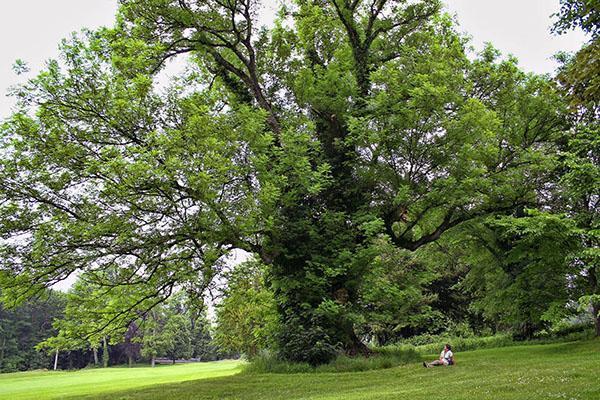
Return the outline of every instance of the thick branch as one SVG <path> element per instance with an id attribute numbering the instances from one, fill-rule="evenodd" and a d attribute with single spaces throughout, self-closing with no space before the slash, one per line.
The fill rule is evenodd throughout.
<path id="1" fill-rule="evenodd" d="M 504 213 L 509 211 L 513 211 L 516 207 L 525 205 L 521 202 L 516 202 L 505 207 L 485 208 L 475 212 L 463 212 L 456 217 L 456 209 L 449 210 L 439 225 L 431 232 L 422 236 L 416 240 L 405 239 L 406 229 L 401 236 L 396 235 L 393 229 L 394 220 L 389 218 L 385 220 L 386 233 L 389 235 L 393 243 L 399 247 L 413 251 L 424 245 L 439 239 L 444 232 L 464 222 L 487 215 L 495 213 Z"/>

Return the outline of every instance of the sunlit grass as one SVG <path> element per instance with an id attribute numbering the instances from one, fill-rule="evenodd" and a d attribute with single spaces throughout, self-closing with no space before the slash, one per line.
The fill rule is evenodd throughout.
<path id="1" fill-rule="evenodd" d="M 220 361 L 218 362 L 183 364 L 168 366 L 125 368 L 127 367 L 88 369 L 76 371 L 39 371 L 5 374 L 0 374 L 0 399 L 7 400 L 17 400 L 28 399 L 43 400 L 47 399 L 76 398 L 84 394 L 112 392 L 152 385 L 163 384 L 231 375 L 238 372 L 241 366 L 238 361 Z"/>

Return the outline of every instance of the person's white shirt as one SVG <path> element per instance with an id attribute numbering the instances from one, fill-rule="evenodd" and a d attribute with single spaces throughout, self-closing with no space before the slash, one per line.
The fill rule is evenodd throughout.
<path id="1" fill-rule="evenodd" d="M 446 365 L 450 362 L 453 356 L 453 352 L 450 350 L 449 350 L 445 352 L 443 351 L 441 352 L 442 360 Z"/>

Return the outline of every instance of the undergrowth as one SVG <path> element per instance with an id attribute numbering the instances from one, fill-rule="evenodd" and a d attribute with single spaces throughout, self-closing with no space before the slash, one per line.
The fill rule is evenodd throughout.
<path id="1" fill-rule="evenodd" d="M 404 348 L 391 351 L 388 350 L 381 352 L 376 348 L 370 357 L 351 357 L 344 355 L 340 355 L 330 363 L 318 366 L 312 366 L 307 363 L 299 363 L 282 360 L 270 354 L 264 354 L 255 358 L 248 364 L 244 368 L 243 373 L 255 374 L 264 373 L 276 373 L 280 374 L 303 373 L 324 373 L 347 372 L 355 372 L 391 368 L 396 366 L 419 362 L 421 361 L 421 357 L 414 348 Z"/>
<path id="2" fill-rule="evenodd" d="M 554 333 L 540 336 L 536 338 L 524 341 L 515 341 L 510 334 L 498 334 L 493 336 L 479 337 L 466 337 L 435 336 L 425 335 L 408 339 L 399 343 L 381 347 L 376 350 L 382 354 L 393 353 L 397 351 L 403 351 L 411 349 L 422 355 L 438 354 L 443 349 L 445 344 L 451 344 L 454 353 L 471 350 L 497 348 L 530 344 L 539 344 L 567 342 L 592 339 L 595 335 L 593 329 L 586 329 L 577 331 Z"/>

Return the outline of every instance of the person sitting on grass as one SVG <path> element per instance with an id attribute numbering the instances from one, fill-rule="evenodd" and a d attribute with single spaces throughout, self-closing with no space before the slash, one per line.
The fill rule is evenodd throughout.
<path id="1" fill-rule="evenodd" d="M 440 355 L 439 359 L 434 361 L 430 363 L 423 362 L 423 366 L 427 368 L 431 368 L 431 367 L 443 365 L 446 366 L 453 365 L 454 363 L 453 353 L 449 344 L 446 344 Z"/>

